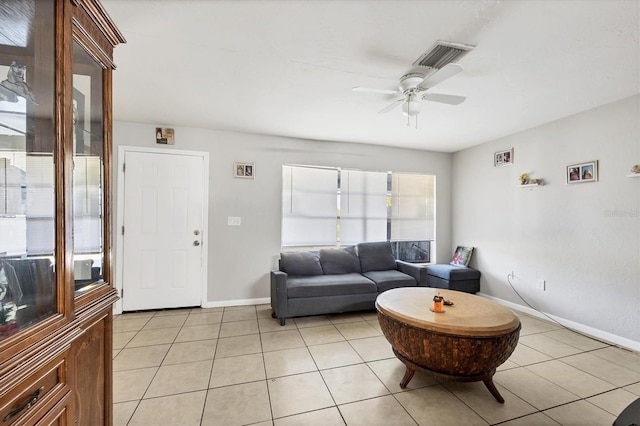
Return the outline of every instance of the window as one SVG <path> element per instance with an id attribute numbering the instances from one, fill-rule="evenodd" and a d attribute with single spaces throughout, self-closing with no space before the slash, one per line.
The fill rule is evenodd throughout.
<path id="1" fill-rule="evenodd" d="M 282 250 L 311 249 L 330 246 L 354 245 L 361 242 L 382 241 L 391 241 L 397 258 L 415 262 L 428 262 L 430 258 L 430 247 L 435 238 L 435 176 L 431 175 L 388 172 L 374 172 L 325 167 L 285 165 L 283 171 Z"/>

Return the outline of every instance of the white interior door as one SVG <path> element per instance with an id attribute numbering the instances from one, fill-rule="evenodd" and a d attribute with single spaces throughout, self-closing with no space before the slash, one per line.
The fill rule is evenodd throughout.
<path id="1" fill-rule="evenodd" d="M 122 302 L 124 311 L 195 306 L 201 306 L 202 300 L 203 233 L 205 185 L 204 157 L 166 153 L 126 151 L 124 159 L 124 201 L 122 245 Z"/>

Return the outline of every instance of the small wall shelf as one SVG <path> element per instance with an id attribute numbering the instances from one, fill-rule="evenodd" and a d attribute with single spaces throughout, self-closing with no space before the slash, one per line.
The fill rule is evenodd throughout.
<path id="1" fill-rule="evenodd" d="M 627 178 L 640 178 L 640 173 L 634 173 L 626 175 Z"/>
<path id="2" fill-rule="evenodd" d="M 523 184 L 517 186 L 521 188 L 530 187 L 534 187 L 541 186 L 544 184 L 538 183 L 533 183 L 529 184 Z"/>

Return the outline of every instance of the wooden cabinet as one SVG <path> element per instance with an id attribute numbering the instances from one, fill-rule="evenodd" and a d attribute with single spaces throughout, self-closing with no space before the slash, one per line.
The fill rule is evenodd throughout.
<path id="1" fill-rule="evenodd" d="M 10 0 L 0 2 L 0 425 L 99 425 L 112 424 L 112 305 L 118 298 L 112 282 L 111 251 L 111 88 L 114 46 L 126 42 L 99 2 L 94 0 Z"/>

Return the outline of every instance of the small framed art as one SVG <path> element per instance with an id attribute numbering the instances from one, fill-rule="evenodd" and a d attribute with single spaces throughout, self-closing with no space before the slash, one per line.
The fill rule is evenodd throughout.
<path id="1" fill-rule="evenodd" d="M 513 164 L 513 155 L 514 151 L 512 147 L 510 149 L 499 151 L 494 153 L 494 165 L 495 167 Z"/>
<path id="2" fill-rule="evenodd" d="M 156 128 L 156 144 L 175 145 L 174 132 L 174 128 Z"/>
<path id="3" fill-rule="evenodd" d="M 576 164 L 568 165 L 565 172 L 566 174 L 566 181 L 568 184 L 588 182 L 594 182 L 598 180 L 598 160 L 588 162 Z"/>
<path id="4" fill-rule="evenodd" d="M 234 162 L 234 176 L 237 178 L 253 179 L 255 174 L 255 167 L 254 163 Z"/>

